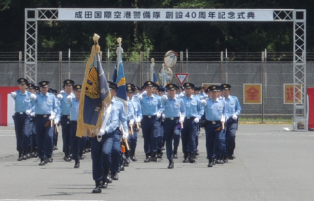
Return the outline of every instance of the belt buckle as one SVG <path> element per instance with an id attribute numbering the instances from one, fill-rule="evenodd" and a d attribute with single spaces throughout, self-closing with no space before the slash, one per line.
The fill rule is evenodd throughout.
<path id="1" fill-rule="evenodd" d="M 169 119 L 174 120 L 173 116 L 172 118 Z"/>
<path id="2" fill-rule="evenodd" d="M 214 121 L 212 121 L 212 124 L 216 124 L 216 122 Z"/>
<path id="3" fill-rule="evenodd" d="M 190 119 L 192 117 L 187 117 L 185 118 Z"/>
<path id="4" fill-rule="evenodd" d="M 24 113 L 22 112 L 18 113 L 22 115 Z"/>
<path id="5" fill-rule="evenodd" d="M 68 120 L 70 117 L 68 114 L 67 116 Z"/>
<path id="6" fill-rule="evenodd" d="M 48 115 L 43 115 L 44 118 L 48 117 L 46 116 Z"/>
<path id="7" fill-rule="evenodd" d="M 148 118 L 151 118 L 153 116 L 148 116 Z"/>

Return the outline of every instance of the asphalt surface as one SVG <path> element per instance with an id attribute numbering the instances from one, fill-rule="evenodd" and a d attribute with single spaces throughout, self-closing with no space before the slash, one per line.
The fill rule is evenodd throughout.
<path id="1" fill-rule="evenodd" d="M 154 200 L 158 201 L 167 200 L 223 200 L 246 200 L 250 201 L 259 200 L 314 200 L 314 132 L 291 132 L 291 125 L 240 125 L 237 133 L 235 159 L 226 164 L 216 165 L 212 168 L 207 167 L 205 140 L 204 132 L 199 139 L 199 155 L 195 164 L 183 163 L 183 153 L 179 152 L 179 159 L 175 159 L 175 169 L 167 169 L 168 161 L 165 157 L 159 162 L 144 163 L 143 138 L 139 137 L 136 156 L 139 161 L 130 164 L 125 171 L 119 173 L 119 180 L 112 183 L 100 194 L 91 194 L 95 182 L 92 179 L 92 167 L 90 153 L 86 154 L 79 169 L 73 169 L 74 162 L 63 162 L 63 153 L 61 152 L 62 140 L 60 135 L 58 144 L 59 150 L 54 152 L 54 162 L 42 167 L 38 165 L 40 159 L 35 158 L 20 162 L 17 161 L 18 154 L 15 149 L 15 136 L 13 127 L 0 127 L 0 200 L 82 200 Z"/>

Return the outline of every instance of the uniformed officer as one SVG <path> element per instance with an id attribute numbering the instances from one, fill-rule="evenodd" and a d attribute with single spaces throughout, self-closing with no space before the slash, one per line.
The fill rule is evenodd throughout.
<path id="1" fill-rule="evenodd" d="M 201 105 L 200 100 L 199 98 L 194 96 L 193 93 L 193 88 L 196 86 L 192 83 L 188 82 L 184 83 L 185 96 L 183 97 L 183 101 L 185 106 L 186 112 L 186 117 L 184 121 L 183 128 L 181 132 L 182 146 L 183 151 L 184 155 L 184 161 L 182 162 L 188 162 L 192 163 L 195 162 L 194 157 L 195 152 L 196 148 L 196 139 L 199 127 L 199 121 L 202 116 L 204 112 L 203 108 Z"/>
<path id="2" fill-rule="evenodd" d="M 223 126 L 225 122 L 225 118 L 226 114 L 225 109 L 225 102 L 218 98 L 219 94 L 220 87 L 212 84 L 209 88 L 210 94 L 211 99 L 202 100 L 201 102 L 204 107 L 206 122 L 205 130 L 206 132 L 206 142 L 207 158 L 209 161 L 208 167 L 212 167 L 214 165 L 214 161 L 215 155 L 219 162 L 225 149 L 224 145 Z"/>
<path id="3" fill-rule="evenodd" d="M 143 86 L 146 90 L 146 95 L 144 91 L 143 94 L 139 95 L 140 105 L 141 103 L 142 113 L 143 117 L 141 122 L 143 135 L 144 139 L 144 149 L 146 156 L 146 160 L 145 158 L 144 162 L 157 161 L 156 152 L 157 154 L 157 141 L 160 124 L 159 118 L 161 117 L 161 114 L 163 110 L 161 102 L 161 99 L 157 96 L 153 94 L 153 88 L 155 85 L 154 83 L 150 81 L 146 81 Z"/>
<path id="4" fill-rule="evenodd" d="M 135 151 L 137 143 L 137 137 L 139 129 L 139 123 L 141 122 L 142 118 L 142 112 L 141 107 L 139 101 L 135 100 L 134 95 L 135 91 L 135 87 L 133 84 L 129 83 L 126 84 L 127 88 L 127 92 L 128 100 L 131 105 L 133 110 L 134 110 L 134 122 L 135 122 L 133 126 L 133 134 L 130 134 L 128 140 L 130 147 L 130 157 L 132 161 L 137 161 L 136 157 L 135 156 Z"/>
<path id="5" fill-rule="evenodd" d="M 73 80 L 67 79 L 63 81 L 63 84 L 64 92 L 61 93 L 57 95 L 57 99 L 58 98 L 60 102 L 61 114 L 61 118 L 62 134 L 63 144 L 64 160 L 67 161 L 71 161 L 70 154 L 71 139 L 70 134 L 70 107 L 67 102 L 67 98 L 70 94 L 74 99 L 74 94 L 72 93 L 74 82 Z"/>
<path id="6" fill-rule="evenodd" d="M 33 157 L 37 157 L 37 138 L 36 133 L 35 116 L 35 110 L 34 105 L 31 114 L 30 112 L 30 116 L 31 134 L 30 140 L 31 152 L 31 156 Z M 33 94 L 36 94 L 36 86 L 34 84 L 30 83 L 29 82 L 28 88 L 29 92 Z"/>
<path id="7" fill-rule="evenodd" d="M 164 134 L 166 142 L 166 149 L 167 157 L 169 161 L 169 166 L 167 167 L 171 170 L 174 166 L 173 158 L 177 157 L 177 149 L 179 145 L 180 137 L 180 131 L 182 128 L 185 116 L 185 112 L 186 112 L 183 100 L 181 98 L 177 98 L 175 97 L 176 93 L 177 88 L 178 89 L 177 85 L 173 84 L 169 84 L 165 87 L 167 88 L 168 95 L 166 95 L 162 96 L 162 102 L 164 109 L 164 116 L 165 114 L 164 123 Z M 172 143 L 174 139 L 174 147 L 172 147 Z"/>
<path id="8" fill-rule="evenodd" d="M 227 84 L 222 84 L 221 87 L 223 89 L 223 93 L 224 99 L 226 103 L 226 111 L 227 115 L 226 128 L 226 150 L 227 158 L 231 160 L 235 159 L 234 152 L 235 147 L 235 143 L 236 131 L 238 127 L 238 118 L 241 113 L 241 107 L 237 97 L 235 96 L 231 96 L 230 93 L 231 85 Z"/>
<path id="9" fill-rule="evenodd" d="M 73 99 L 73 96 L 71 94 L 67 96 L 67 102 L 70 107 L 70 127 L 71 147 L 72 159 L 76 160 L 75 161 L 74 169 L 75 168 L 79 168 L 80 166 L 80 159 L 78 156 L 79 148 L 82 138 L 77 137 L 76 134 L 77 128 L 77 124 L 79 109 L 79 104 L 82 86 L 78 84 L 76 85 L 74 85 L 73 90 L 74 88 L 74 93 L 75 97 Z"/>
<path id="10" fill-rule="evenodd" d="M 27 153 L 29 151 L 30 139 L 31 135 L 30 114 L 31 114 L 33 105 L 30 98 L 31 94 L 30 92 L 26 91 L 26 88 L 28 83 L 26 79 L 24 78 L 19 78 L 17 81 L 19 85 L 20 90 L 15 91 L 10 93 L 12 97 L 15 101 L 15 113 L 13 116 L 14 123 L 15 127 L 16 138 L 17 144 L 17 150 L 19 153 L 18 161 L 24 160 L 28 158 Z"/>
<path id="11" fill-rule="evenodd" d="M 111 96 L 113 96 L 112 100 L 115 108 L 118 112 L 119 120 L 121 124 L 120 129 L 122 129 L 117 131 L 119 132 L 115 132 L 113 136 L 113 143 L 111 155 L 111 159 L 112 159 L 110 167 L 111 177 L 114 180 L 118 180 L 119 176 L 118 178 L 119 167 L 121 163 L 121 155 L 122 157 L 121 148 L 121 135 L 123 139 L 128 139 L 128 135 L 127 116 L 124 104 L 121 100 L 116 97 L 117 95 L 117 89 L 118 89 L 117 85 L 113 82 L 108 81 L 108 82 L 110 89 Z"/>
<path id="12" fill-rule="evenodd" d="M 52 162 L 53 160 L 52 156 L 53 144 L 53 121 L 57 112 L 57 101 L 54 95 L 48 92 L 49 86 L 48 88 L 49 81 L 42 81 L 38 83 L 40 87 L 40 93 L 36 95 L 31 93 L 31 99 L 35 106 L 35 112 L 36 130 L 38 146 L 38 151 L 39 157 L 42 161 L 38 165 L 44 165 L 48 162 Z"/>
<path id="13" fill-rule="evenodd" d="M 158 139 L 157 148 L 157 158 L 162 158 L 163 154 L 164 147 L 165 143 L 164 132 L 164 118 L 161 118 L 159 119 L 161 123 L 159 129 Z M 165 95 L 165 88 L 161 86 L 160 86 L 158 90 L 160 98 L 161 97 L 164 95 Z"/>

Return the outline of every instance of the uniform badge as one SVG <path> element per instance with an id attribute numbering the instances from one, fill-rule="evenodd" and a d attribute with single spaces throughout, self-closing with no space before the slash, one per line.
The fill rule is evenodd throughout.
<path id="1" fill-rule="evenodd" d="M 68 83 L 70 83 L 69 79 L 67 82 Z"/>

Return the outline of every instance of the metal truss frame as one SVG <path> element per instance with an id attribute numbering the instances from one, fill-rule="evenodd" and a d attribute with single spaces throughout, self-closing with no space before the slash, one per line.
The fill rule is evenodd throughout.
<path id="1" fill-rule="evenodd" d="M 306 10 L 304 9 L 296 10 L 298 9 L 273 9 L 273 18 L 274 22 L 293 22 L 293 28 L 294 40 L 293 51 L 294 55 L 293 60 L 293 64 L 294 102 L 293 127 L 295 131 L 307 131 L 308 127 L 308 120 L 306 102 L 307 102 L 306 83 Z M 58 8 L 25 8 L 25 38 L 24 61 L 25 59 L 24 68 L 24 75 L 30 82 L 37 83 L 37 48 L 38 26 L 38 21 L 58 21 Z M 262 10 L 260 9 L 251 9 L 254 10 Z M 303 87 L 298 88 L 299 85 Z"/>

